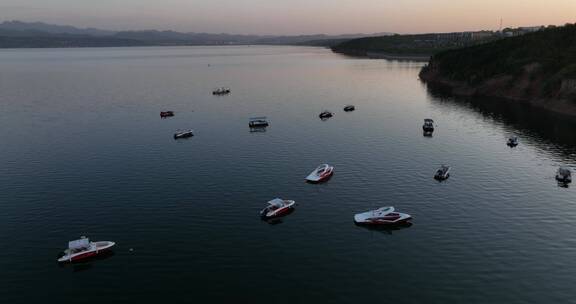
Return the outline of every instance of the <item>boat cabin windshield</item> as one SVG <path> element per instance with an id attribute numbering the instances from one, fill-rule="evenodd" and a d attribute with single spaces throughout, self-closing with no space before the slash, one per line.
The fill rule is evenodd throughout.
<path id="1" fill-rule="evenodd" d="M 71 241 L 70 240 L 69 245 L 68 247 L 71 252 L 77 252 L 85 250 L 89 248 L 90 246 L 90 242 L 88 238 L 80 238 L 82 239 Z"/>
<path id="2" fill-rule="evenodd" d="M 270 206 L 268 207 L 276 209 L 284 206 L 285 204 L 283 200 L 281 199 L 275 199 L 268 202 Z"/>

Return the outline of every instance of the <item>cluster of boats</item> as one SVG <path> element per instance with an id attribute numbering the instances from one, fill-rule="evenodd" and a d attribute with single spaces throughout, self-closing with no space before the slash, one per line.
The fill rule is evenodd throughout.
<path id="1" fill-rule="evenodd" d="M 334 116 L 335 115 L 331 112 L 327 110 L 324 110 L 318 115 L 321 120 L 326 120 Z M 350 112 L 355 110 L 355 106 L 353 105 L 347 105 L 342 109 L 346 112 Z"/>
<path id="2" fill-rule="evenodd" d="M 571 173 L 570 169 L 561 166 L 558 170 L 556 174 L 556 180 L 562 185 L 566 185 L 572 182 Z M 441 181 L 445 180 L 449 178 L 450 174 L 451 167 L 446 165 L 442 165 L 436 172 L 434 176 L 435 179 Z M 431 136 L 434 131 L 434 122 L 432 119 L 426 118 L 422 127 L 425 136 Z M 506 144 L 512 148 L 519 146 L 519 140 L 517 136 L 512 136 L 507 139 Z"/>
<path id="3" fill-rule="evenodd" d="M 566 186 L 570 183 L 572 182 L 571 174 L 571 170 L 565 167 L 561 167 L 557 170 L 555 178 L 561 186 Z M 519 142 L 518 137 L 514 136 L 510 137 L 509 137 L 507 141 L 507 145 L 512 148 L 518 146 Z"/>
<path id="4" fill-rule="evenodd" d="M 255 117 L 250 118 L 248 124 L 251 132 L 260 132 L 265 131 L 270 124 L 265 116 Z M 174 133 L 173 137 L 177 140 L 187 138 L 194 136 L 194 130 L 179 130 Z M 323 121 L 335 115 L 331 112 L 326 110 L 320 113 L 319 116 Z M 174 111 L 160 111 L 160 118 L 166 118 L 175 116 Z M 231 91 L 227 88 L 220 88 L 212 92 L 217 95 L 227 94 Z M 349 112 L 356 110 L 354 105 L 348 105 L 344 107 L 344 111 Z M 228 92 L 226 93 L 216 93 L 217 92 Z"/>
<path id="5" fill-rule="evenodd" d="M 382 207 L 377 209 L 364 212 L 354 215 L 354 222 L 359 225 L 392 226 L 406 224 L 412 219 L 411 215 L 404 213 L 396 212 L 394 207 Z M 267 220 L 273 219 L 285 216 L 289 214 L 293 211 L 296 204 L 295 200 L 289 200 L 278 198 L 268 201 L 266 207 L 259 212 L 262 219 Z M 334 167 L 328 164 L 321 164 L 304 179 L 310 183 L 320 183 L 328 180 L 334 174 Z"/>
<path id="6" fill-rule="evenodd" d="M 450 173 L 451 167 L 447 165 L 441 165 L 437 170 L 434 175 L 434 179 L 441 181 L 447 180 L 450 176 Z M 429 118 L 425 118 L 427 119 L 424 119 L 424 124 L 422 125 L 423 133 L 424 131 L 424 136 L 431 137 L 435 129 L 434 122 L 434 120 Z"/>
<path id="7" fill-rule="evenodd" d="M 67 249 L 60 254 L 57 261 L 61 263 L 81 261 L 108 252 L 111 248 L 115 246 L 115 242 L 109 241 L 103 241 L 93 242 L 84 236 L 77 240 L 70 241 Z M 353 215 L 354 224 L 360 225 L 375 226 L 393 226 L 409 224 L 412 216 L 406 213 L 396 211 L 394 207 L 390 206 L 375 209 Z M 296 203 L 294 200 L 276 198 L 267 202 L 267 206 L 260 211 L 260 217 L 265 220 L 275 219 L 286 216 L 294 210 Z M 334 167 L 328 164 L 322 164 L 312 171 L 305 179 L 307 183 L 321 183 L 326 181 L 332 177 L 334 173 Z M 251 130 L 259 130 L 264 129 L 270 125 L 266 117 L 254 117 L 249 119 L 249 126 Z M 566 184 L 572 182 L 570 169 L 561 166 L 556 173 L 556 181 Z M 451 167 L 447 165 L 441 165 L 434 174 L 434 179 L 441 181 L 449 179 Z M 425 135 L 430 136 L 435 131 L 434 120 L 426 118 L 422 127 Z M 178 130 L 174 135 L 174 139 L 188 138 L 194 136 L 193 130 Z M 213 91 L 213 95 L 224 95 L 230 93 L 230 89 L 222 87 Z M 518 145 L 518 137 L 510 137 L 507 142 L 507 146 L 514 147 Z M 323 120 L 331 118 L 334 114 L 327 110 L 320 113 L 319 117 Z M 173 117 L 175 115 L 173 111 L 162 111 L 160 114 L 161 118 Z M 354 111 L 356 106 L 350 105 L 346 105 L 343 110 L 347 112 Z"/>

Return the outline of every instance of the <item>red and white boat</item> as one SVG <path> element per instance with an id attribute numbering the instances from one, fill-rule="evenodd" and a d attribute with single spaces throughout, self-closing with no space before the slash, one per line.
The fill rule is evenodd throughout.
<path id="1" fill-rule="evenodd" d="M 172 111 L 164 111 L 160 112 L 160 117 L 163 118 L 172 117 L 174 116 L 174 112 Z"/>
<path id="2" fill-rule="evenodd" d="M 322 164 L 306 177 L 306 181 L 313 183 L 317 183 L 325 181 L 330 177 L 332 176 L 334 171 L 334 167 L 327 164 Z"/>
<path id="3" fill-rule="evenodd" d="M 86 237 L 82 236 L 80 239 L 68 242 L 68 249 L 64 250 L 63 256 L 59 257 L 57 261 L 61 263 L 72 262 L 83 260 L 106 252 L 115 245 L 115 242 L 107 241 L 92 242 Z"/>
<path id="4" fill-rule="evenodd" d="M 398 225 L 405 224 L 413 218 L 408 214 L 397 212 L 396 213 L 394 207 L 383 207 L 378 209 L 369 211 L 363 213 L 355 214 L 354 219 L 355 223 L 361 225 Z"/>
<path id="5" fill-rule="evenodd" d="M 278 198 L 268 201 L 268 206 L 261 211 L 260 214 L 263 219 L 269 219 L 283 216 L 288 214 L 293 208 L 296 202 L 292 200 L 285 200 Z"/>

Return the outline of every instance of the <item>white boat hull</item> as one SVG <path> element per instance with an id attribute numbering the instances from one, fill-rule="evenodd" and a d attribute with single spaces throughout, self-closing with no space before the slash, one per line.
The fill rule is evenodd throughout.
<path id="1" fill-rule="evenodd" d="M 306 181 L 313 183 L 317 183 L 322 182 L 328 179 L 332 176 L 334 171 L 334 167 L 333 166 L 325 165 L 321 165 L 306 177 Z M 319 170 L 323 168 L 325 168 L 324 172 L 319 173 Z"/>
<path id="2" fill-rule="evenodd" d="M 263 219 L 269 219 L 283 216 L 288 214 L 293 208 L 295 204 L 295 201 L 291 200 L 284 200 L 284 205 L 281 207 L 274 209 L 273 210 L 271 205 L 263 209 L 260 213 L 260 214 Z"/>
<path id="3" fill-rule="evenodd" d="M 407 223 L 412 217 L 408 214 L 397 212 L 394 211 L 394 207 L 385 207 L 365 212 L 354 215 L 354 222 L 359 225 L 399 225 Z"/>
<path id="4" fill-rule="evenodd" d="M 57 261 L 61 263 L 72 262 L 83 260 L 93 257 L 106 252 L 110 250 L 114 245 L 115 247 L 115 242 L 107 241 L 100 241 L 98 242 L 91 242 L 89 247 L 85 250 L 80 251 L 76 252 L 72 252 L 68 249 L 64 252 L 65 254 L 64 256 L 60 257 Z"/>

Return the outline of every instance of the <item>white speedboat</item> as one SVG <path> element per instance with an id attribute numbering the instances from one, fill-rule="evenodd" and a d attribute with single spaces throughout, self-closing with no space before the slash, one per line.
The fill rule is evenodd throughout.
<path id="1" fill-rule="evenodd" d="M 293 208 L 296 202 L 292 200 L 285 200 L 278 198 L 268 201 L 268 206 L 262 210 L 261 210 L 260 214 L 263 219 L 269 219 L 283 216 L 288 214 Z"/>
<path id="2" fill-rule="evenodd" d="M 86 237 L 82 236 L 80 239 L 69 242 L 68 249 L 64 250 L 63 255 L 59 257 L 57 261 L 61 263 L 69 262 L 73 262 L 90 258 L 103 253 L 109 251 L 111 247 L 115 246 L 115 242 L 108 241 L 104 241 L 92 242 Z"/>
<path id="3" fill-rule="evenodd" d="M 193 131 L 194 130 L 178 130 L 174 135 L 174 139 L 178 139 L 187 138 L 194 136 Z"/>
<path id="4" fill-rule="evenodd" d="M 313 183 L 319 183 L 325 181 L 332 176 L 334 171 L 334 167 L 327 164 L 323 164 L 318 167 L 306 177 L 306 181 Z"/>
<path id="5" fill-rule="evenodd" d="M 268 122 L 266 117 L 252 117 L 254 118 L 250 118 L 249 125 L 250 128 L 264 128 L 269 126 L 269 122 Z"/>
<path id="6" fill-rule="evenodd" d="M 398 225 L 405 224 L 413 218 L 408 214 L 397 212 L 395 211 L 394 207 L 381 207 L 381 208 L 357 214 L 354 217 L 354 223 L 361 225 Z"/>

